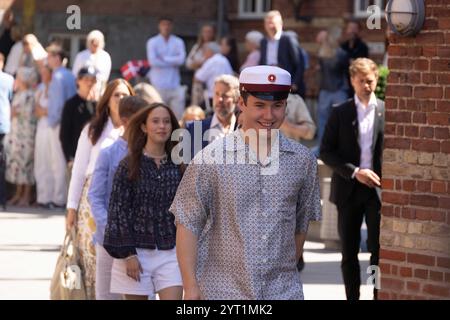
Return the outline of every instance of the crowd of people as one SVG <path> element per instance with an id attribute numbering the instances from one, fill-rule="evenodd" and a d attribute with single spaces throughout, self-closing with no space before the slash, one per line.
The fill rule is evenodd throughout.
<path id="1" fill-rule="evenodd" d="M 1 36 L 2 48 L 7 36 L 11 38 L 9 51 L 0 54 L 0 204 L 26 206 L 33 203 L 32 186 L 36 185 L 36 205 L 46 208 L 67 208 L 66 229 L 75 228 L 87 299 L 155 299 L 180 299 L 184 296 L 189 299 L 302 299 L 303 295 L 298 271 L 302 268 L 302 252 L 309 221 L 320 219 L 320 196 L 317 172 L 317 156 L 334 169 L 339 192 L 350 189 L 349 194 L 335 198 L 339 211 L 339 230 L 344 242 L 343 274 L 349 299 L 357 299 L 359 291 L 356 230 L 366 212 L 370 212 L 370 247 L 375 265 L 378 261 L 379 199 L 374 190 L 379 187 L 379 160 L 382 137 L 377 139 L 383 125 L 359 127 L 365 143 L 358 148 L 359 139 L 351 143 L 357 150 L 349 150 L 339 133 L 340 123 L 356 115 L 360 125 L 382 117 L 372 89 L 378 75 L 371 60 L 359 58 L 368 56 L 367 46 L 358 37 L 357 23 L 349 22 L 347 32 L 352 38 L 341 45 L 339 30 L 323 30 L 317 35 L 319 68 L 321 75 L 317 128 L 304 100 L 306 89 L 304 73 L 309 66 L 309 56 L 302 47 L 295 32 L 284 31 L 281 12 L 269 11 L 264 20 L 265 35 L 255 29 L 245 35 L 247 59 L 240 65 L 236 40 L 229 36 L 217 39 L 214 25 L 202 26 L 196 43 L 187 55 L 183 39 L 172 34 L 173 20 L 161 17 L 158 26 L 159 33 L 147 41 L 146 48 L 149 65 L 148 83 L 140 83 L 133 87 L 125 79 L 110 80 L 112 61 L 105 49 L 105 38 L 99 30 L 93 30 L 87 35 L 86 50 L 77 53 L 71 71 L 67 66 L 67 56 L 60 43 L 50 43 L 45 50 L 32 33 L 21 37 L 20 30 L 5 17 L 6 32 Z M 210 156 L 209 152 L 239 154 L 241 145 L 250 158 L 256 157 L 256 166 L 222 166 L 196 163 Z M 171 157 L 177 143 L 171 138 L 180 127 L 187 132 L 180 143 L 184 145 L 181 164 Z M 180 68 L 184 65 L 193 72 L 190 104 L 186 106 L 187 88 L 181 84 Z M 258 136 L 255 145 L 245 137 L 246 130 L 262 130 L 271 133 L 279 129 L 283 134 Z M 314 139 L 317 133 L 322 144 L 311 152 L 298 141 Z M 347 105 L 358 111 L 343 120 L 344 107 L 334 108 L 348 99 Z M 13 195 L 7 201 L 4 178 L 16 187 Z M 282 169 L 276 174 L 261 174 L 275 162 Z M 347 216 L 355 212 L 362 219 L 349 223 Z M 280 150 L 277 161 L 273 160 L 273 144 Z M 260 140 L 268 143 L 269 148 L 262 153 Z M 361 202 L 350 201 L 356 191 Z"/>

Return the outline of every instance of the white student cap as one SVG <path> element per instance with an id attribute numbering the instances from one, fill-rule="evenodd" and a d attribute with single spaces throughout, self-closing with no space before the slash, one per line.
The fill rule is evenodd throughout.
<path id="1" fill-rule="evenodd" d="M 241 73 L 239 79 L 241 92 L 247 92 L 259 99 L 268 100 L 286 100 L 291 89 L 291 77 L 290 73 L 283 69 L 273 66 L 255 66 L 246 68 Z"/>

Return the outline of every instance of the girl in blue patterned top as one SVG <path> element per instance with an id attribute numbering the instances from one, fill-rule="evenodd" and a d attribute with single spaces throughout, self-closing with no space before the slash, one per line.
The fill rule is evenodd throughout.
<path id="1" fill-rule="evenodd" d="M 111 292 L 123 294 L 126 299 L 145 299 L 155 293 L 159 294 L 160 299 L 182 299 L 182 283 L 175 250 L 176 229 L 173 216 L 168 210 L 172 202 L 182 175 L 180 166 L 174 164 L 170 156 L 175 143 L 171 141 L 171 133 L 179 128 L 178 121 L 172 111 L 166 106 L 160 103 L 155 103 L 136 114 L 130 121 L 128 129 L 129 152 L 127 157 L 121 162 L 115 174 L 109 207 L 107 226 L 105 232 L 104 247 L 114 259 L 112 270 Z"/>

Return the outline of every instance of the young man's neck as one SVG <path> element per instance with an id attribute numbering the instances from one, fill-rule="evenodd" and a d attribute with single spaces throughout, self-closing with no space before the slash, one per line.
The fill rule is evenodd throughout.
<path id="1" fill-rule="evenodd" d="M 368 107 L 370 100 L 372 96 L 371 94 L 368 98 L 364 97 L 357 96 L 359 100 L 364 107 Z"/>
<path id="2" fill-rule="evenodd" d="M 82 99 L 87 100 L 88 100 L 89 92 L 90 91 L 86 92 L 82 91 L 84 90 L 78 90 L 77 93 Z"/>

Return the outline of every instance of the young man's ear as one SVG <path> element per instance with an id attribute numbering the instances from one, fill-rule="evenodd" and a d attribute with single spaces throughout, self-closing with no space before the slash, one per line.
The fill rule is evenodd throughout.
<path id="1" fill-rule="evenodd" d="M 246 107 L 244 100 L 242 96 L 240 96 L 238 100 L 238 105 L 241 111 L 242 110 L 243 110 L 244 107 Z"/>

